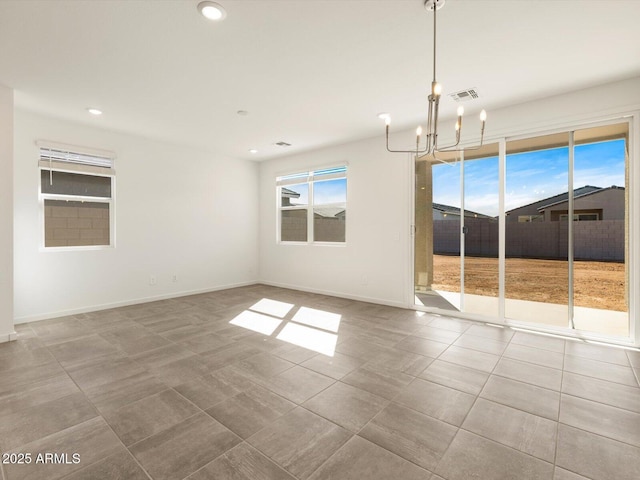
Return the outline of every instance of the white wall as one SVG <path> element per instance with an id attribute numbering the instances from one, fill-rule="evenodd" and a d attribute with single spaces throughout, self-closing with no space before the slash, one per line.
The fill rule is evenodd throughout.
<path id="1" fill-rule="evenodd" d="M 406 301 L 409 246 L 409 179 L 407 174 L 410 163 L 407 154 L 387 154 L 382 138 L 352 143 L 262 163 L 260 171 L 260 279 L 264 283 L 395 305 L 404 305 Z M 342 246 L 276 244 L 276 196 L 275 177 L 282 174 L 293 173 L 314 167 L 333 166 L 347 163 L 347 201 L 346 244 Z"/>
<path id="2" fill-rule="evenodd" d="M 20 110 L 15 111 L 15 317 L 16 323 L 149 300 L 255 282 L 257 275 L 257 167 L 254 163 L 133 136 L 70 123 Z M 34 142 L 39 139 L 109 150 L 116 152 L 116 248 L 76 251 L 44 251 L 41 247 L 42 231 L 38 198 L 38 150 Z M 157 285 L 149 285 L 150 274 L 157 278 Z M 177 283 L 171 280 L 177 274 Z"/>
<path id="3" fill-rule="evenodd" d="M 402 154 L 386 153 L 383 136 L 302 154 L 267 161 L 260 165 L 260 280 L 266 283 L 360 299 L 405 306 L 411 304 L 411 241 L 410 237 L 413 164 Z M 342 161 L 348 162 L 347 246 L 342 248 L 307 245 L 277 245 L 276 240 L 276 198 L 275 175 L 303 171 L 308 167 L 335 164 Z M 490 110 L 486 135 L 487 143 L 503 136 L 528 134 L 614 117 L 640 109 L 640 77 L 491 111 Z M 463 137 L 472 140 L 479 132 L 479 121 L 474 118 L 467 118 Z M 410 146 L 415 134 L 409 131 L 393 134 L 396 141 Z M 441 128 L 441 142 L 447 145 L 446 132 L 453 132 L 453 122 L 447 122 Z M 367 285 L 363 281 L 363 276 L 367 276 Z"/>
<path id="4" fill-rule="evenodd" d="M 0 85 L 0 218 L 0 343 L 12 339 L 15 334 L 13 326 L 13 195 L 13 90 Z"/>

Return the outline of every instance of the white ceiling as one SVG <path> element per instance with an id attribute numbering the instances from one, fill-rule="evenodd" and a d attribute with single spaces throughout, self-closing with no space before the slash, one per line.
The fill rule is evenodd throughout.
<path id="1" fill-rule="evenodd" d="M 196 8 L 200 0 L 0 0 L 0 83 L 15 89 L 17 106 L 74 121 L 216 151 L 236 157 L 259 160 L 384 133 L 377 112 L 391 112 L 396 129 L 424 123 L 426 97 L 431 79 L 432 45 L 432 14 L 424 11 L 423 0 L 218 0 L 227 10 L 227 18 L 219 24 L 201 18 Z M 449 0 L 438 14 L 438 78 L 446 94 L 476 86 L 482 98 L 466 104 L 467 113 L 477 113 L 483 106 L 489 112 L 488 135 L 490 131 L 491 109 L 603 83 L 640 75 L 640 0 Z M 452 115 L 457 104 L 445 95 L 442 115 Z M 105 114 L 95 118 L 86 112 L 87 107 L 101 108 Z M 279 140 L 293 144 L 288 149 L 273 145 Z M 247 153 L 251 147 L 260 150 L 255 156 Z M 248 110 L 248 116 L 238 116 L 237 110 Z"/>

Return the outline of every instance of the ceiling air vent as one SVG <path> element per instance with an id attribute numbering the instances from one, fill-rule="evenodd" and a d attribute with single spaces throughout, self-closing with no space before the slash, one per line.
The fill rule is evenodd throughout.
<path id="1" fill-rule="evenodd" d="M 279 141 L 281 142 L 276 142 L 275 145 L 282 147 L 289 147 L 292 145 L 288 143 L 283 141 Z"/>
<path id="2" fill-rule="evenodd" d="M 471 88 L 469 89 L 463 90 L 450 94 L 450 98 L 451 97 L 457 102 L 469 101 L 478 98 L 479 94 L 476 88 Z"/>

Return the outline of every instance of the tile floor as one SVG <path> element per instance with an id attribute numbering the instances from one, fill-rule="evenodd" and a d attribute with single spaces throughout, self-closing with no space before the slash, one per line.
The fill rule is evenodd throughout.
<path id="1" fill-rule="evenodd" d="M 118 479 L 129 480 L 278 479 L 459 480 L 474 479 L 637 480 L 640 476 L 640 353 L 535 335 L 406 310 L 259 285 L 20 325 L 18 341 L 0 345 L 0 452 L 31 454 L 31 464 L 6 463 L 1 465 L 3 479 Z M 38 462 L 38 453 L 68 454 L 64 463 Z M 73 453 L 80 455 L 80 463 L 73 463 Z"/>

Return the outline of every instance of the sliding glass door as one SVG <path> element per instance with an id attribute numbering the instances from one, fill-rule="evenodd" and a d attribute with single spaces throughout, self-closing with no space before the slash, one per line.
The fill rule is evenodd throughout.
<path id="1" fill-rule="evenodd" d="M 575 330 L 611 337 L 625 338 L 630 335 L 629 310 L 629 155 L 630 121 L 624 120 L 615 123 L 571 130 L 554 134 L 503 140 L 503 153 L 498 155 L 498 144 L 486 145 L 480 150 L 459 153 L 446 159 L 416 160 L 414 287 L 416 306 L 429 310 L 443 310 L 493 322 L 515 323 L 555 331 Z"/>
<path id="2" fill-rule="evenodd" d="M 567 222 L 561 222 L 552 214 L 554 205 L 567 200 L 569 187 L 569 133 L 564 133 L 506 142 L 505 207 L 505 318 L 519 321 L 562 327 L 568 326 L 569 290 L 568 233 Z"/>

